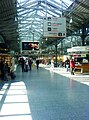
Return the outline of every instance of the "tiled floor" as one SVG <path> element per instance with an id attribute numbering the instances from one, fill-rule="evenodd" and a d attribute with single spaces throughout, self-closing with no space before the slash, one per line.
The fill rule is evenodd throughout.
<path id="1" fill-rule="evenodd" d="M 1 82 L 0 85 L 0 120 L 89 120 L 89 86 L 81 83 L 78 81 L 74 80 L 69 77 L 68 77 L 58 74 L 51 70 L 47 70 L 41 67 L 38 71 L 35 67 L 34 67 L 32 71 L 25 72 L 21 72 L 21 68 L 19 67 L 18 66 L 16 73 L 16 78 L 15 80 L 11 80 L 7 82 Z M 77 79 L 81 79 L 79 78 L 77 77 Z M 59 71 L 63 72 L 62 70 Z M 54 70 L 57 71 L 59 70 Z"/>

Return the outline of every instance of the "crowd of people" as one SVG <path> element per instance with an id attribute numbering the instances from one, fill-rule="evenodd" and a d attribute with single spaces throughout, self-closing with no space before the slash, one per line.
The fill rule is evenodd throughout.
<path id="1" fill-rule="evenodd" d="M 22 68 L 22 72 L 28 72 L 28 68 L 31 72 L 32 68 L 33 65 L 34 67 L 34 65 L 36 62 L 36 66 L 38 70 L 39 67 L 39 59 L 35 59 L 37 60 L 35 62 L 35 63 L 34 63 L 32 59 L 33 58 L 27 58 L 29 57 L 25 58 L 23 56 L 20 60 L 21 68 Z"/>
<path id="2" fill-rule="evenodd" d="M 7 60 L 1 59 L 0 60 L 0 79 L 3 81 L 8 81 L 10 79 L 14 79 L 16 76 L 13 69 L 14 69 L 15 65 L 14 62 L 11 63 L 11 65 L 9 65 Z M 31 71 L 33 66 L 36 65 L 36 68 L 39 69 L 39 62 L 40 62 L 38 58 L 35 60 L 35 64 L 33 60 L 33 59 L 28 57 L 26 58 L 22 57 L 20 60 L 20 64 L 22 69 L 22 72 L 28 72 L 29 69 Z M 11 60 L 13 61 L 13 59 Z"/>
<path id="3" fill-rule="evenodd" d="M 73 58 L 69 59 L 67 58 L 65 62 L 66 71 L 68 72 L 69 70 L 73 76 L 74 75 L 75 69 L 75 63 Z"/>
<path id="4" fill-rule="evenodd" d="M 65 67 L 67 72 L 70 72 L 72 76 L 73 74 L 74 76 L 75 68 L 75 62 L 73 58 L 69 59 L 68 56 L 64 62 L 60 62 L 59 68 L 60 67 Z M 52 58 L 51 61 L 51 71 L 54 67 L 54 62 Z"/>
<path id="5" fill-rule="evenodd" d="M 8 62 L 1 59 L 0 62 L 0 73 L 1 71 L 0 76 L 1 80 L 6 81 L 8 81 L 9 75 L 12 79 L 16 77 L 14 74 L 13 69 L 14 65 L 13 62 L 11 66 L 8 65 Z M 24 58 L 25 57 L 21 57 L 20 61 L 21 69 L 22 67 L 22 72 L 28 72 L 29 69 L 31 71 L 33 66 L 36 65 L 36 68 L 39 69 L 39 64 L 40 62 L 38 58 L 37 60 L 36 58 L 35 63 L 32 58 L 28 57 Z M 64 65 L 66 69 L 67 73 L 69 70 L 71 74 L 74 75 L 75 67 L 75 63 L 73 58 L 70 59 L 67 57 L 64 63 Z M 51 69 L 55 68 L 54 67 L 54 62 L 55 61 L 51 60 Z"/>

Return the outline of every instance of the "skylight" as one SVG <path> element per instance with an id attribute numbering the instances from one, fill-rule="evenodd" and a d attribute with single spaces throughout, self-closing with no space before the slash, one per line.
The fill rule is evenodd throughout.
<path id="1" fill-rule="evenodd" d="M 34 30 L 34 36 L 37 42 L 38 39 L 38 42 L 41 36 L 39 36 L 43 34 L 41 33 L 43 28 L 43 17 L 60 17 L 62 16 L 62 12 L 64 9 L 65 11 L 67 7 L 71 5 L 72 1 L 68 0 L 67 1 L 66 3 L 66 0 L 18 0 L 17 6 L 18 18 L 18 28 L 20 32 L 19 31 L 20 36 L 20 40 L 22 41 L 27 39 L 27 40 L 31 39 L 26 37 L 27 36 L 29 37 L 30 36 L 29 33 L 31 34 Z M 24 33 L 24 37 L 23 34 L 21 34 L 21 30 L 22 32 L 25 31 Z"/>

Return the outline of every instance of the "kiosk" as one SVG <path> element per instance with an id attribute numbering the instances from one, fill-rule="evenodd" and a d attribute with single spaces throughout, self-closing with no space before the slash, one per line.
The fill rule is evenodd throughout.
<path id="1" fill-rule="evenodd" d="M 74 47 L 67 49 L 67 51 L 71 58 L 72 57 L 73 57 L 75 62 L 75 73 L 89 74 L 89 46 L 77 46 L 75 47 Z"/>

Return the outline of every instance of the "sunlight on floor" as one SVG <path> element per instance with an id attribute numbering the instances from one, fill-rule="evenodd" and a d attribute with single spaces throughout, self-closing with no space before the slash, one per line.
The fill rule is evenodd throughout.
<path id="1" fill-rule="evenodd" d="M 5 84 L 2 89 L 3 91 L 4 92 L 0 91 L 1 92 L 3 92 L 1 93 L 5 95 L 3 96 L 4 95 L 0 96 L 2 100 L 2 97 L 6 97 L 4 99 L 4 101 L 2 101 L 2 106 L 0 114 L 0 120 L 29 120 L 27 119 L 32 120 L 31 112 L 30 109 L 29 102 L 28 100 L 26 87 L 24 83 L 22 82 L 18 82 L 16 83 L 11 83 L 11 86 L 10 84 L 8 89 L 7 90 L 8 85 L 7 88 Z"/>
<path id="2" fill-rule="evenodd" d="M 80 82 L 84 84 L 85 84 L 89 86 L 89 82 Z"/>
<path id="3" fill-rule="evenodd" d="M 4 84 L 4 85 L 0 91 L 0 102 L 2 98 L 4 93 L 5 93 L 6 90 L 8 86 L 8 84 Z"/>
<path id="4" fill-rule="evenodd" d="M 28 116 L 29 115 L 25 116 L 27 115 L 22 116 L 18 115 L 20 116 L 10 116 L 0 117 L 0 120 L 32 120 L 32 117 L 30 115 Z"/>
<path id="5" fill-rule="evenodd" d="M 0 102 L 2 98 L 3 96 L 3 94 L 2 96 L 0 92 Z"/>

